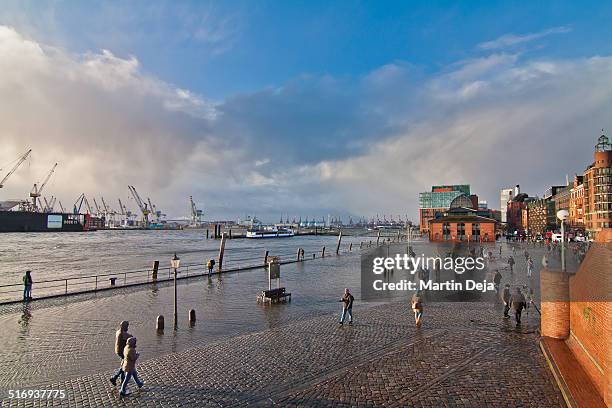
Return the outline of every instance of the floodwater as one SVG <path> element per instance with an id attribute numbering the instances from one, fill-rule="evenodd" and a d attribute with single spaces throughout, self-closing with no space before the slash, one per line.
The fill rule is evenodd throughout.
<path id="1" fill-rule="evenodd" d="M 227 265 L 254 260 L 262 261 L 265 249 L 285 260 L 294 259 L 298 248 L 304 248 L 307 259 L 317 252 L 317 259 L 281 266 L 281 285 L 293 294 L 291 303 L 275 305 L 261 305 L 256 302 L 256 294 L 268 287 L 267 271 L 262 268 L 205 277 L 199 277 L 178 281 L 178 330 L 173 330 L 173 288 L 170 282 L 32 302 L 25 304 L 0 306 L 0 367 L 0 387 L 45 384 L 58 380 L 113 369 L 118 364 L 114 355 L 114 333 L 120 320 L 129 320 L 131 333 L 138 337 L 139 349 L 143 360 L 240 335 L 247 334 L 323 314 L 338 313 L 342 305 L 338 301 L 345 287 L 350 288 L 356 298 L 354 313 L 357 320 L 361 309 L 382 300 L 364 301 L 360 297 L 361 275 L 361 262 L 359 242 L 377 238 L 343 237 L 341 255 L 335 256 L 336 236 L 304 236 L 281 239 L 259 240 L 234 239 L 227 242 L 226 251 Z M 3 267 L 1 282 L 12 283 L 20 280 L 24 268 L 32 268 L 35 280 L 145 268 L 155 259 L 168 263 L 175 251 L 184 262 L 202 262 L 217 255 L 219 241 L 205 240 L 205 231 L 179 231 L 100 231 L 90 234 L 0 234 L 0 263 Z M 412 242 L 416 254 L 442 253 L 446 249 L 423 241 Z M 164 334 L 158 334 L 155 329 L 156 315 L 165 315 L 166 329 Z M 407 243 L 391 245 L 389 254 L 406 253 Z M 190 309 L 196 310 L 197 323 L 190 328 L 187 317 Z M 525 266 L 518 262 L 513 284 L 518 282 Z M 508 244 L 502 244 L 504 258 L 513 253 Z M 332 255 L 321 259 L 320 252 L 324 245 Z M 349 242 L 353 242 L 353 252 L 347 252 Z M 336 324 L 336 318 L 330 316 L 330 324 Z"/>

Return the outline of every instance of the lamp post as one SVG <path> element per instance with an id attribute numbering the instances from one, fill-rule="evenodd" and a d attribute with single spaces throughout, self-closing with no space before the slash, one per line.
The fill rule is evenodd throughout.
<path id="1" fill-rule="evenodd" d="M 171 260 L 171 267 L 173 268 L 174 272 L 174 328 L 176 331 L 178 327 L 177 316 L 177 269 L 179 268 L 180 264 L 180 259 L 175 253 L 173 258 Z"/>
<path id="2" fill-rule="evenodd" d="M 560 210 L 556 213 L 557 217 L 561 222 L 561 265 L 562 271 L 566 271 L 565 258 L 565 240 L 564 221 L 568 218 L 569 214 L 570 213 L 566 210 Z"/>

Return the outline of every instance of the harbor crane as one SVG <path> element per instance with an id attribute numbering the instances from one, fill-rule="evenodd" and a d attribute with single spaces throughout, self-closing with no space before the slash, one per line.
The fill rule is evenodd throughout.
<path id="1" fill-rule="evenodd" d="M 137 192 L 134 186 L 128 186 L 129 189 L 132 196 L 136 202 L 142 214 L 142 219 L 145 226 L 149 226 L 149 215 L 151 211 L 147 208 L 147 204 L 143 201 Z"/>
<path id="2" fill-rule="evenodd" d="M 88 214 L 91 214 L 92 212 L 90 205 L 84 193 L 82 193 L 77 199 L 73 205 L 73 213 L 76 214 L 80 214 L 83 204 L 85 204 L 85 210 L 86 208 Z"/>
<path id="3" fill-rule="evenodd" d="M 33 149 L 29 149 L 28 151 L 21 156 L 20 157 L 17 161 L 17 162 L 5 176 L 0 181 L 0 188 L 2 188 L 8 179 L 27 158 L 30 154 L 32 150 Z"/>
<path id="4" fill-rule="evenodd" d="M 54 172 L 56 167 L 57 167 L 58 163 L 55 163 L 40 186 L 40 187 L 35 183 L 31 192 L 30 193 L 30 197 L 32 198 L 32 202 L 33 210 L 37 212 L 38 206 L 37 199 L 40 197 L 44 188 L 48 182 L 50 178 Z"/>
<path id="5" fill-rule="evenodd" d="M 102 213 L 98 204 L 94 196 L 93 200 L 95 209 L 96 209 L 96 216 L 100 217 Z"/>
<path id="6" fill-rule="evenodd" d="M 62 213 L 65 213 L 65 210 L 61 202 L 62 201 L 58 201 L 58 204 Z"/>
<path id="7" fill-rule="evenodd" d="M 43 200 L 45 205 L 43 208 L 43 212 L 47 213 L 48 212 L 53 212 L 55 205 L 56 201 L 56 197 L 52 196 L 51 197 L 48 201 L 46 197 L 43 197 Z"/>
<path id="8" fill-rule="evenodd" d="M 203 211 L 198 209 L 197 209 L 192 196 L 189 196 L 190 205 L 191 209 L 191 226 L 196 227 L 197 227 L 201 226 L 202 222 L 202 217 Z"/>

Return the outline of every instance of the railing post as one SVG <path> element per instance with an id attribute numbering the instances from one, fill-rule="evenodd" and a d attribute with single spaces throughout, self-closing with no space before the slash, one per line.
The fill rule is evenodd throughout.
<path id="1" fill-rule="evenodd" d="M 98 280 L 98 276 L 96 274 L 95 281 L 95 290 L 97 291 Z"/>
<path id="2" fill-rule="evenodd" d="M 152 277 L 152 281 L 155 283 L 157 280 L 159 265 L 159 261 L 157 260 L 156 259 L 153 263 Z"/>
<path id="3" fill-rule="evenodd" d="M 326 257 L 325 256 L 325 246 L 323 246 L 322 249 L 322 258 Z"/>
<path id="4" fill-rule="evenodd" d="M 266 267 L 267 267 L 267 263 L 269 252 L 270 251 L 266 250 L 264 255 L 264 259 L 263 266 Z"/>
<path id="5" fill-rule="evenodd" d="M 67 296 L 68 290 L 68 279 L 66 279 L 65 282 L 65 293 Z"/>
<path id="6" fill-rule="evenodd" d="M 127 273 L 124 273 L 124 287 L 126 285 L 127 275 Z"/>

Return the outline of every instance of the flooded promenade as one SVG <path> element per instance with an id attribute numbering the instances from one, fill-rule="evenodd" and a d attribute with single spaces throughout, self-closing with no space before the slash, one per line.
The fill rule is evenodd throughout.
<path id="1" fill-rule="evenodd" d="M 405 295 L 382 302 L 365 302 L 360 299 L 360 256 L 356 253 L 282 266 L 283 283 L 293 294 L 293 302 L 272 307 L 255 304 L 255 293 L 267 285 L 264 269 L 182 281 L 179 286 L 179 329 L 158 336 L 153 327 L 156 314 L 172 315 L 172 287 L 166 284 L 136 290 L 127 288 L 97 294 L 45 300 L 24 306 L 6 305 L 0 318 L 3 331 L 0 341 L 10 346 L 2 351 L 2 389 L 40 387 L 66 390 L 67 399 L 45 401 L 54 406 L 113 406 L 174 404 L 184 406 L 352 406 L 405 405 L 440 406 L 461 402 L 464 406 L 476 406 L 483 401 L 496 406 L 561 406 L 561 397 L 537 347 L 539 316 L 532 307 L 520 329 L 501 317 L 501 304 L 490 293 L 472 302 L 435 302 L 427 304 L 425 326 L 417 332 Z M 113 357 L 113 335 L 118 321 L 130 320 L 130 331 L 139 338 L 140 373 L 147 386 L 122 402 L 107 379 L 117 363 Z M 356 294 L 354 326 L 337 327 L 338 296 L 346 285 Z M 513 276 L 504 273 L 504 281 L 516 286 L 530 282 L 519 259 Z M 504 268 L 506 257 L 514 252 L 508 244 L 502 244 L 503 255 L 488 265 L 490 270 Z M 195 327 L 188 326 L 187 310 L 192 308 L 199 313 Z M 414 243 L 415 251 L 427 249 L 428 242 Z M 390 253 L 406 249 L 404 243 L 390 247 Z M 513 366 L 517 370 L 500 370 L 499 366 Z M 12 400 L 9 406 L 26 403 Z"/>

